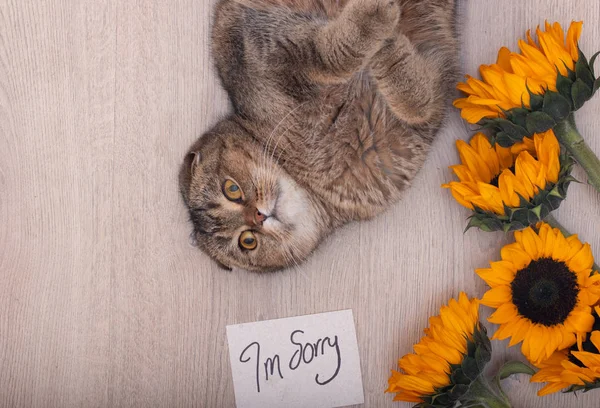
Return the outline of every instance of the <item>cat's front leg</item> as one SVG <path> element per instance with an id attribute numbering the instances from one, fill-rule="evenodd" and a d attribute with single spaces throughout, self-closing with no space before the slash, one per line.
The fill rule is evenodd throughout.
<path id="1" fill-rule="evenodd" d="M 339 17 L 323 26 L 318 30 L 314 39 L 314 44 L 317 55 L 312 67 L 311 72 L 316 80 L 329 81 L 345 80 L 364 66 L 368 61 L 381 47 L 383 41 L 394 36 L 400 16 L 400 8 L 396 0 L 353 0 L 346 5 Z"/>
<path id="2" fill-rule="evenodd" d="M 413 125 L 423 124 L 440 114 L 443 110 L 444 102 L 444 88 L 441 83 L 441 73 L 444 68 L 438 65 L 442 58 L 428 58 L 418 53 L 415 47 L 405 35 L 399 34 L 395 39 L 386 41 L 384 45 L 373 57 L 371 61 L 371 69 L 380 91 L 387 101 L 390 107 L 399 119 Z"/>

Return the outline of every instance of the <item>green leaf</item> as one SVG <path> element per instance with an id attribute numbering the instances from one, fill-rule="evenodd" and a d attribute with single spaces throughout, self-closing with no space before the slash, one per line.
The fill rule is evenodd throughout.
<path id="1" fill-rule="evenodd" d="M 599 52 L 595 53 L 591 58 L 589 62 L 589 66 L 592 73 L 595 77 L 595 71 L 594 66 L 596 59 L 600 54 L 600 50 Z"/>
<path id="2" fill-rule="evenodd" d="M 489 229 L 478 217 L 474 216 L 473 216 L 469 218 L 469 221 L 463 233 L 465 233 L 472 228 L 477 228 L 482 230 L 486 232 L 491 232 L 494 230 Z"/>
<path id="3" fill-rule="evenodd" d="M 593 92 L 594 94 L 596 93 L 599 88 L 600 90 L 600 78 L 596 79 L 596 80 L 594 84 Z"/>
<path id="4" fill-rule="evenodd" d="M 504 364 L 498 372 L 496 376 L 497 380 L 502 380 L 507 378 L 512 375 L 517 374 L 526 374 L 531 376 L 535 374 L 535 370 L 529 366 L 522 362 L 518 361 L 511 361 Z"/>
<path id="5" fill-rule="evenodd" d="M 573 85 L 572 90 L 572 97 L 574 109 L 577 110 L 581 108 L 585 103 L 587 101 L 591 98 L 592 94 L 592 89 L 585 84 L 581 79 L 577 79 Z"/>
<path id="6" fill-rule="evenodd" d="M 538 112 L 533 112 L 527 116 L 526 123 L 527 130 L 531 133 L 542 133 L 554 127 L 556 123 L 552 117 L 545 113 L 537 111 Z"/>
<path id="7" fill-rule="evenodd" d="M 547 91 L 544 96 L 543 111 L 553 118 L 555 122 L 559 122 L 567 118 L 571 111 L 571 103 L 564 97 L 560 94 L 552 91 Z"/>
<path id="8" fill-rule="evenodd" d="M 497 386 L 504 396 L 506 395 L 502 389 L 500 381 L 507 378 L 512 375 L 517 374 L 526 374 L 531 376 L 535 374 L 535 372 L 532 368 L 525 364 L 521 362 L 517 361 L 511 361 L 504 364 L 500 369 L 494 378 Z"/>

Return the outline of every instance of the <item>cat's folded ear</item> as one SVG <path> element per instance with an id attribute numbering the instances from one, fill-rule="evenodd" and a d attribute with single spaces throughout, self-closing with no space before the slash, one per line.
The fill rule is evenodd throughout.
<path id="1" fill-rule="evenodd" d="M 202 157 L 201 153 L 197 151 L 193 151 L 188 154 L 188 160 L 190 160 L 190 164 L 189 164 L 191 172 L 193 173 L 199 164 L 202 158 Z"/>
<path id="2" fill-rule="evenodd" d="M 179 175 L 179 181 L 180 189 L 184 199 L 187 204 L 189 189 L 191 185 L 192 177 L 197 168 L 201 161 L 202 157 L 201 153 L 197 151 L 192 151 L 187 154 L 181 167 Z"/>

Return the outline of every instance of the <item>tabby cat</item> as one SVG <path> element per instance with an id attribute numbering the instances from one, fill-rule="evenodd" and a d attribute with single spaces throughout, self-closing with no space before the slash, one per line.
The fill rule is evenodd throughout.
<path id="1" fill-rule="evenodd" d="M 213 53 L 221 81 L 232 102 L 233 112 L 195 142 L 184 160 L 180 173 L 180 188 L 191 217 L 198 246 L 224 268 L 237 267 L 252 271 L 271 271 L 297 264 L 306 259 L 321 241 L 336 228 L 351 221 L 369 219 L 385 210 L 398 200 L 424 162 L 425 157 L 443 121 L 457 66 L 456 0 L 222 0 L 217 3 L 212 33 Z"/>

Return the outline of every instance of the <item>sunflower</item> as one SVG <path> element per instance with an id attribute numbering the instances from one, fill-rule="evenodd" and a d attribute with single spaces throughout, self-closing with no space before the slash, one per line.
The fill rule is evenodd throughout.
<path id="1" fill-rule="evenodd" d="M 440 315 L 429 318 L 430 327 L 424 330 L 425 336 L 414 347 L 414 353 L 406 355 L 399 360 L 399 365 L 402 372 L 392 371 L 387 392 L 396 394 L 394 400 L 420 403 L 426 406 L 453 406 L 468 390 L 471 383 L 479 377 L 484 367 L 491 358 L 491 345 L 484 328 L 479 321 L 479 303 L 477 299 L 469 300 L 465 293 L 460 293 L 458 300 L 451 299 L 448 305 L 441 308 Z"/>
<path id="2" fill-rule="evenodd" d="M 493 147 L 483 133 L 477 133 L 468 144 L 460 139 L 456 143 L 462 164 L 450 167 L 459 180 L 441 186 L 450 189 L 453 196 L 461 205 L 477 212 L 472 218 L 469 227 L 475 226 L 485 230 L 513 230 L 523 228 L 542 219 L 560 205 L 561 200 L 565 197 L 568 185 L 572 179 L 569 177 L 571 166 L 567 157 L 561 157 L 559 144 L 552 130 L 540 134 L 536 134 L 531 138 L 526 138 L 509 148 L 505 148 L 496 143 Z"/>
<path id="3" fill-rule="evenodd" d="M 501 251 L 502 261 L 491 263 L 491 268 L 475 271 L 491 288 L 484 296 L 480 303 L 497 309 L 487 321 L 501 325 L 492 338 L 502 340 L 510 337 L 510 347 L 523 341 L 521 350 L 528 359 L 535 364 L 549 358 L 554 352 L 571 346 L 582 339 L 591 329 L 594 322 L 592 307 L 600 298 L 600 274 L 592 274 L 593 258 L 589 244 L 582 244 L 576 235 L 565 238 L 558 229 L 553 229 L 547 224 L 539 223 L 537 233 L 530 227 L 522 231 L 515 232 L 515 242 L 504 247 Z"/>
<path id="4" fill-rule="evenodd" d="M 600 307 L 596 307 L 596 312 L 594 325 L 591 332 L 585 341 L 578 345 L 574 345 L 568 350 L 556 352 L 547 360 L 539 364 L 540 371 L 531 377 L 531 382 L 542 383 L 544 382 L 549 383 L 538 392 L 539 396 L 547 395 L 565 389 L 568 391 L 576 391 L 581 390 L 586 391 L 600 387 Z"/>
<path id="5" fill-rule="evenodd" d="M 500 133 L 499 142 L 506 144 L 536 132 L 546 131 L 565 119 L 592 97 L 600 85 L 600 81 L 595 78 L 593 67 L 595 55 L 590 64 L 578 48 L 578 43 L 582 30 L 583 22 L 572 22 L 566 35 L 559 23 L 545 23 L 545 32 L 538 27 L 536 31 L 538 42 L 534 41 L 529 30 L 527 34 L 527 40 L 519 40 L 520 53 L 511 52 L 507 47 L 500 48 L 496 64 L 480 66 L 481 81 L 467 75 L 465 82 L 456 87 L 468 96 L 456 100 L 453 105 L 461 110 L 461 115 L 466 121 L 496 128 Z"/>
<path id="6" fill-rule="evenodd" d="M 492 130 L 491 140 L 507 148 L 527 136 L 553 129 L 558 140 L 584 169 L 588 176 L 588 182 L 600 192 L 600 160 L 589 147 L 577 129 L 574 118 L 574 112 L 581 108 L 600 89 L 600 78 L 595 77 L 594 64 L 599 52 L 588 61 L 577 45 L 582 32 L 582 22 L 572 22 L 565 37 L 564 31 L 560 24 L 545 22 L 545 30 L 537 28 L 537 43 L 528 30 L 525 40 L 519 40 L 520 52 L 512 52 L 506 47 L 500 48 L 496 64 L 480 66 L 481 80 L 466 75 L 467 80 L 456 87 L 467 96 L 454 101 L 454 106 L 461 110 L 461 115 L 468 123 L 477 123 L 483 127 Z"/>
<path id="7" fill-rule="evenodd" d="M 542 95 L 546 90 L 557 91 L 557 75 L 566 76 L 575 69 L 575 65 L 579 58 L 578 41 L 582 31 L 582 22 L 573 22 L 570 26 L 565 40 L 563 30 L 559 23 L 550 24 L 546 22 L 544 32 L 538 27 L 536 31 L 539 45 L 532 39 L 530 31 L 527 32 L 527 41 L 519 40 L 520 53 L 514 53 L 504 46 L 499 50 L 497 62 L 491 65 L 481 65 L 480 72 L 483 81 L 467 76 L 466 82 L 459 84 L 457 88 L 469 96 L 455 100 L 454 106 L 460 109 L 462 117 L 470 123 L 478 123 L 484 118 L 505 117 L 505 112 L 513 108 L 531 108 L 531 94 Z"/>

